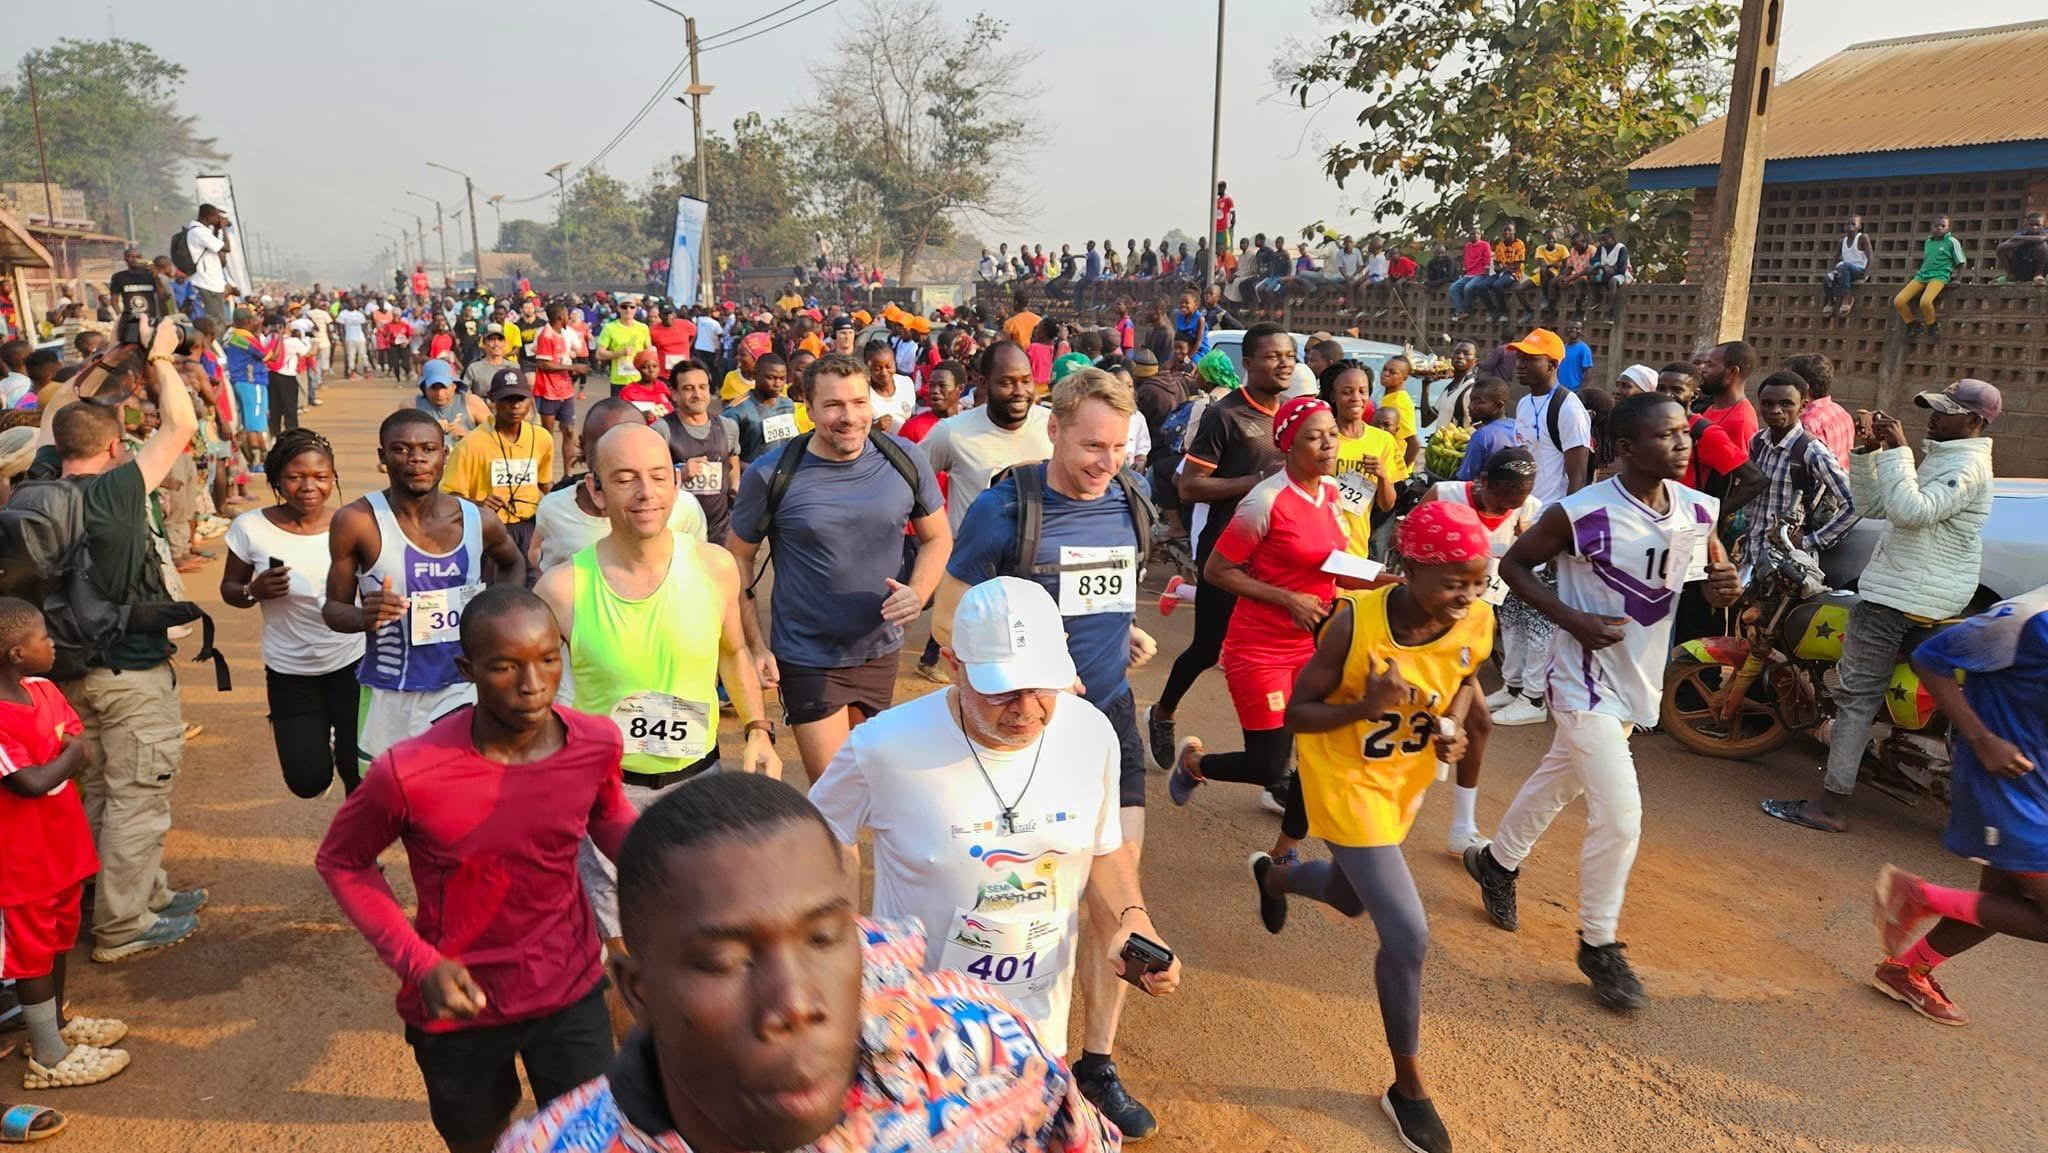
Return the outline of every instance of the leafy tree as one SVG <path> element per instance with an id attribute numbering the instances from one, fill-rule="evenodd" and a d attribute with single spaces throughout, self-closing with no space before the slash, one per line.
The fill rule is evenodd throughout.
<path id="1" fill-rule="evenodd" d="M 495 250 L 501 252 L 516 252 L 537 253 L 542 245 L 556 230 L 554 224 L 524 219 L 516 219 L 505 222 L 500 230 Z"/>
<path id="2" fill-rule="evenodd" d="M 598 169 L 588 169 L 568 188 L 561 229 L 541 232 L 535 254 L 545 268 L 553 269 L 572 268 L 577 279 L 637 286 L 645 279 L 646 264 L 655 249 L 644 229 L 645 218 L 640 201 L 623 182 Z M 562 233 L 566 233 L 566 259 Z"/>
<path id="3" fill-rule="evenodd" d="M 1631 160 L 1695 127 L 1724 92 L 1737 7 L 1726 0 L 1644 0 L 1624 5 L 1605 0 L 1334 0 L 1326 11 L 1345 22 L 1305 60 L 1283 60 L 1278 73 L 1304 105 L 1346 92 L 1365 102 L 1356 120 L 1364 135 L 1327 148 L 1325 171 L 1340 184 L 1361 173 L 1376 181 L 1367 199 L 1376 218 L 1398 219 L 1421 235 L 1453 235 L 1472 221 L 1489 230 L 1507 219 L 1535 230 L 1555 225 L 1565 232 L 1613 224 L 1628 235 L 1634 258 L 1649 270 L 1681 260 L 1689 227 L 1689 194 L 1630 191 L 1625 168 Z"/>
<path id="4" fill-rule="evenodd" d="M 711 205 L 709 224 L 711 249 L 743 267 L 786 265 L 802 262 L 813 249 L 811 235 L 799 215 L 803 167 L 798 136 L 785 120 L 764 121 L 757 113 L 750 113 L 734 123 L 732 141 L 710 133 L 705 138 L 707 196 Z M 678 154 L 656 168 L 643 199 L 646 231 L 656 251 L 664 249 L 672 234 L 677 196 L 696 194 L 695 157 Z"/>
<path id="5" fill-rule="evenodd" d="M 129 39 L 85 40 L 65 38 L 48 48 L 25 53 L 12 88 L 0 91 L 0 181 L 35 181 L 41 179 L 26 74 L 33 67 L 51 180 L 60 185 L 85 190 L 91 210 L 102 227 L 118 231 L 126 206 L 132 206 L 143 235 L 168 234 L 194 210 L 187 174 L 190 167 L 220 164 L 228 159 L 212 138 L 199 135 L 195 118 L 179 113 L 176 97 L 187 70 Z"/>
<path id="6" fill-rule="evenodd" d="M 1029 139 L 1027 111 L 1035 92 L 1026 81 L 1036 57 L 1008 47 L 1004 22 L 980 13 L 958 28 L 948 25 L 934 0 L 870 0 L 812 75 L 817 92 L 798 113 L 818 184 L 813 211 L 850 211 L 876 228 L 865 248 L 897 258 L 899 278 L 909 279 L 926 248 L 946 246 L 962 217 L 1014 218 L 1024 207 L 1003 177 Z"/>

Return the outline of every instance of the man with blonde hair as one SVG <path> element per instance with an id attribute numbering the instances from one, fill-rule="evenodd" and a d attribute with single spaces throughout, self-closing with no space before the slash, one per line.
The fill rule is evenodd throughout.
<path id="1" fill-rule="evenodd" d="M 1144 755 L 1128 673 L 1157 652 L 1152 639 L 1134 625 L 1138 579 L 1156 516 L 1141 480 L 1125 466 L 1128 421 L 1136 409 L 1131 388 L 1104 370 L 1090 367 L 1071 372 L 1054 387 L 1046 432 L 1052 444 L 1050 460 L 1017 465 L 976 499 L 963 518 L 935 605 L 933 631 L 941 646 L 952 645 L 955 613 L 968 588 L 996 576 L 1014 576 L 1037 582 L 1056 601 L 1084 699 L 1101 711 L 1116 734 L 1119 754 L 1119 821 L 1135 867 L 1144 835 Z M 1158 1130 L 1153 1114 L 1124 1090 L 1110 1055 L 1124 999 L 1124 984 L 1112 970 L 1106 949 L 1083 943 L 1079 969 L 1085 1004 L 1084 1052 L 1073 1068 L 1083 1092 L 1130 1139 L 1144 1139 Z M 1083 915 L 1084 942 L 1102 943 L 1116 928 Z"/>

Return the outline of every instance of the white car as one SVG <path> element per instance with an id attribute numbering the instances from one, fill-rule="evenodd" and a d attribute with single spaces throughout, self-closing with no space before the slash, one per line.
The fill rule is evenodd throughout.
<path id="1" fill-rule="evenodd" d="M 1374 401 L 1379 399 L 1378 379 L 1385 363 L 1394 356 L 1408 354 L 1401 345 L 1336 335 L 1335 340 L 1344 347 L 1347 357 L 1361 361 L 1371 369 L 1374 379 Z M 1310 336 L 1306 334 L 1290 333 L 1295 343 L 1298 361 L 1287 391 L 1288 396 L 1315 393 L 1317 384 L 1312 373 L 1302 361 Z M 1244 369 L 1242 350 L 1244 330 L 1221 330 L 1209 332 L 1210 348 L 1222 350 L 1242 376 Z M 1419 404 L 1421 381 L 1412 375 L 1404 388 Z"/>
<path id="2" fill-rule="evenodd" d="M 1982 557 L 1978 592 L 1968 611 L 1977 612 L 2000 600 L 2016 596 L 2048 584 L 2048 478 L 1996 478 L 1993 483 L 1994 501 L 1982 538 Z M 1853 589 L 1886 525 L 1880 518 L 1866 518 L 1856 523 L 1837 545 L 1822 556 L 1822 567 L 1831 588 Z"/>

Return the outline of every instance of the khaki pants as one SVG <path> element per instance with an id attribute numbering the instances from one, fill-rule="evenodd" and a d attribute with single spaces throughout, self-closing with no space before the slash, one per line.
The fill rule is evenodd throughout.
<path id="1" fill-rule="evenodd" d="M 93 929 L 97 946 L 112 947 L 126 944 L 151 929 L 157 918 L 151 910 L 165 906 L 173 896 L 161 865 L 166 835 L 171 825 L 170 792 L 182 760 L 183 724 L 174 675 L 169 662 L 141 671 L 92 670 L 85 677 L 62 685 L 66 698 L 82 719 L 89 760 L 78 781 L 100 859 Z"/>

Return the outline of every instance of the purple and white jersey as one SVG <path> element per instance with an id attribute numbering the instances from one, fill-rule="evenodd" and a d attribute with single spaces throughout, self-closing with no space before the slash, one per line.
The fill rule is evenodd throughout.
<path id="1" fill-rule="evenodd" d="M 380 553 L 376 563 L 358 577 L 362 596 L 374 596 L 387 578 L 394 592 L 411 602 L 406 615 L 371 632 L 357 673 L 360 684 L 376 689 L 405 692 L 429 692 L 446 688 L 464 679 L 453 661 L 459 650 L 460 613 L 469 599 L 482 589 L 482 524 L 477 505 L 460 499 L 463 522 L 462 541 L 449 553 L 432 553 L 418 547 L 401 529 L 383 492 L 374 490 L 365 495 L 380 531 Z"/>
<path id="2" fill-rule="evenodd" d="M 1547 693 L 1552 709 L 1606 713 L 1640 726 L 1656 723 L 1676 606 L 1684 582 L 1705 578 L 1707 542 L 1718 516 L 1718 500 L 1675 481 L 1664 481 L 1668 510 L 1660 515 L 1630 494 L 1615 477 L 1587 486 L 1557 502 L 1572 525 L 1572 547 L 1556 561 L 1559 598 L 1569 607 L 1599 616 L 1626 618 L 1623 638 L 1618 644 L 1590 653 L 1563 628 L 1556 631 Z"/>

